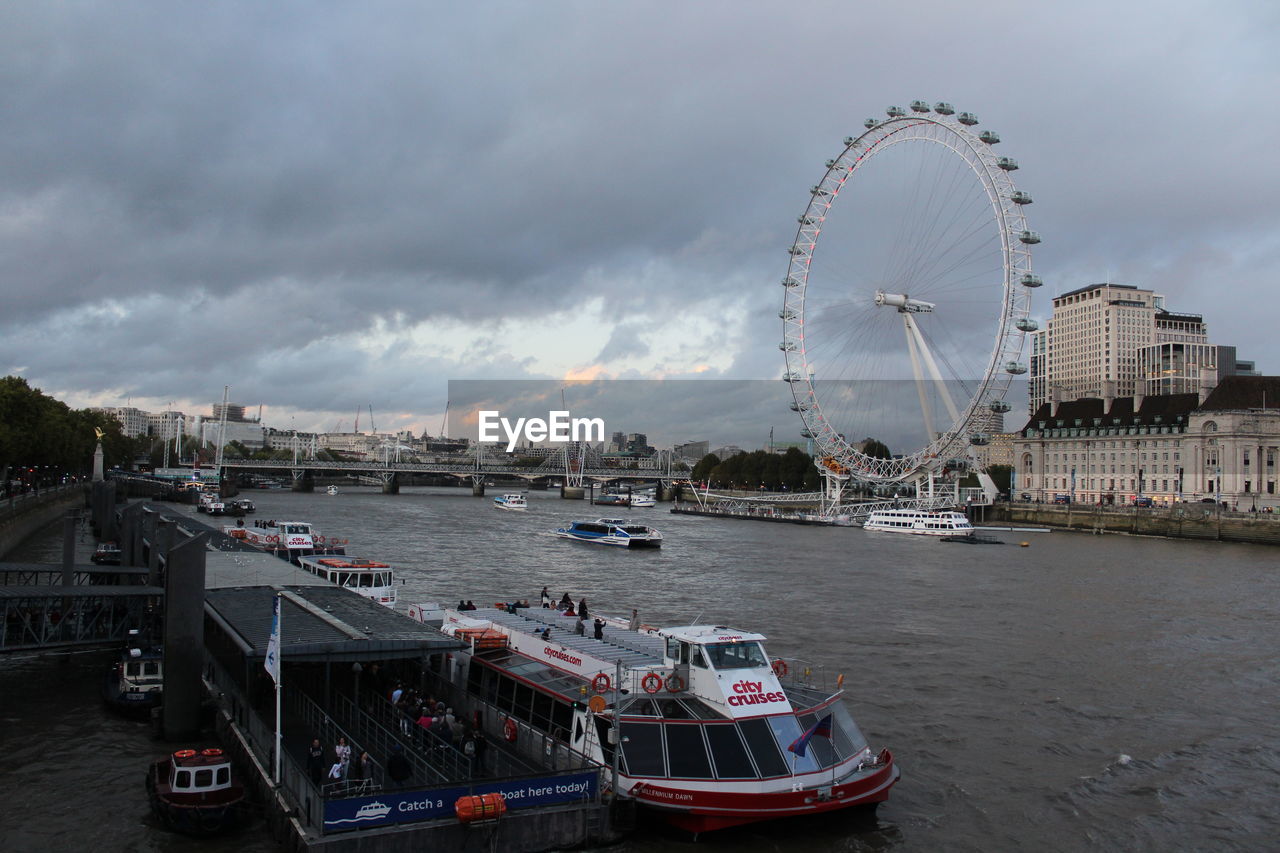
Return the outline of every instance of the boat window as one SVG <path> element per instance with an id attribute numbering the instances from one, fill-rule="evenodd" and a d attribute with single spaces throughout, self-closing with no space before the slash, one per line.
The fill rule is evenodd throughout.
<path id="1" fill-rule="evenodd" d="M 761 775 L 765 777 L 788 775 L 788 765 L 779 748 L 766 720 L 762 719 L 740 721 L 738 725 L 759 770 Z"/>
<path id="2" fill-rule="evenodd" d="M 600 743 L 606 762 L 612 762 L 613 758 L 613 746 L 609 741 L 609 732 L 611 728 L 611 722 L 604 717 L 594 716 L 597 730 L 598 743 Z"/>
<path id="3" fill-rule="evenodd" d="M 373 586 L 373 577 L 372 573 L 361 573 L 359 576 L 359 587 L 369 587 Z"/>
<path id="4" fill-rule="evenodd" d="M 194 779 L 194 786 L 199 788 L 210 787 L 213 782 L 213 773 L 212 769 L 202 769 L 196 771 Z"/>
<path id="5" fill-rule="evenodd" d="M 382 587 L 389 586 L 391 583 L 389 573 L 379 573 L 377 576 L 377 585 Z"/>
<path id="6" fill-rule="evenodd" d="M 668 763 L 672 777 L 709 779 L 713 777 L 710 763 L 701 731 L 703 726 L 695 724 L 669 724 L 664 727 L 666 736 Z"/>
<path id="7" fill-rule="evenodd" d="M 531 722 L 533 689 L 527 685 L 517 683 L 515 689 L 514 707 L 512 713 L 524 722 Z"/>
<path id="8" fill-rule="evenodd" d="M 661 725 L 656 723 L 627 723 L 622 728 L 623 744 L 622 757 L 626 766 L 625 772 L 630 776 L 666 777 L 666 772 L 661 734 Z"/>
<path id="9" fill-rule="evenodd" d="M 230 779 L 229 775 L 230 771 L 229 767 L 225 766 L 217 769 L 217 785 L 224 785 L 229 784 Z"/>
<path id="10" fill-rule="evenodd" d="M 644 698 L 636 701 L 625 708 L 623 712 L 628 715 L 645 716 L 660 716 L 654 700 Z"/>
<path id="11" fill-rule="evenodd" d="M 515 683 L 512 679 L 500 677 L 498 683 L 498 699 L 497 704 L 500 710 L 507 711 L 510 707 Z"/>
<path id="12" fill-rule="evenodd" d="M 189 770 L 179 770 L 176 774 L 173 787 L 178 788 L 189 788 L 191 783 L 191 775 Z"/>
<path id="13" fill-rule="evenodd" d="M 127 663 L 125 667 L 125 676 L 131 678 L 139 676 L 139 665 L 135 663 Z"/>
<path id="14" fill-rule="evenodd" d="M 803 732 L 797 719 L 792 715 L 768 717 L 768 722 L 774 734 L 778 746 L 785 751 L 785 756 L 791 764 L 793 774 L 816 771 L 819 767 L 811 741 L 810 746 L 803 756 L 785 750 L 788 746 L 801 736 Z"/>
<path id="15" fill-rule="evenodd" d="M 756 778 L 756 773 L 738 731 L 738 726 L 731 724 L 712 724 L 704 726 L 714 762 L 717 778 Z"/>
<path id="16" fill-rule="evenodd" d="M 758 642 L 738 642 L 736 643 L 727 643 L 707 644 L 706 650 L 714 667 L 718 669 L 735 669 L 765 667 L 769 665 L 767 658 Z"/>
<path id="17" fill-rule="evenodd" d="M 867 746 L 867 742 L 847 708 L 839 701 L 829 707 L 833 715 L 833 737 L 836 749 L 841 758 L 848 758 L 864 750 Z"/>
<path id="18" fill-rule="evenodd" d="M 682 703 L 674 699 L 662 699 L 656 700 L 659 710 L 659 715 L 666 719 L 693 719 L 695 718 Z"/>
<path id="19" fill-rule="evenodd" d="M 679 651 L 680 641 L 673 638 L 668 638 L 666 642 L 666 657 L 678 661 L 679 659 Z"/>
<path id="20" fill-rule="evenodd" d="M 143 675 L 159 675 L 159 667 L 158 662 L 152 661 L 143 663 Z"/>
<path id="21" fill-rule="evenodd" d="M 702 647 L 696 644 L 692 649 L 691 660 L 692 665 L 705 669 L 708 665 Z"/>

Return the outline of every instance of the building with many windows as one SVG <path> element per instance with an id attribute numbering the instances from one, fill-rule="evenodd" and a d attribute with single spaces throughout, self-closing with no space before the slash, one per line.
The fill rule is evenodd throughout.
<path id="1" fill-rule="evenodd" d="M 1228 375 L 1210 391 L 1203 387 L 1199 393 L 1104 398 L 1087 397 L 1067 402 L 1045 402 L 1036 410 L 1012 444 L 1016 470 L 1013 493 L 1046 502 L 1119 504 L 1221 501 L 1240 510 L 1278 507 L 1276 461 L 1280 451 L 1280 377 Z"/>

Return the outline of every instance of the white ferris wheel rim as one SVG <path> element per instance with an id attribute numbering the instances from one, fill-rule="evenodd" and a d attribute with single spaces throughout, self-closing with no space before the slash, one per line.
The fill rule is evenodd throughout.
<path id="1" fill-rule="evenodd" d="M 1025 334 L 1018 324 L 1029 317 L 1030 301 L 1026 279 L 1038 281 L 1032 273 L 1029 233 L 1019 194 L 1002 159 L 990 150 L 995 141 L 985 140 L 949 114 L 926 114 L 914 103 L 915 114 L 890 114 L 890 118 L 876 123 L 859 136 L 847 138 L 841 155 L 829 161 L 822 181 L 815 185 L 789 252 L 791 259 L 784 287 L 782 348 L 786 362 L 785 380 L 791 385 L 794 404 L 815 447 L 815 461 L 831 475 L 881 483 L 902 482 L 939 467 L 970 444 L 970 428 L 978 413 L 1002 402 L 1014 374 L 1006 369 L 1019 362 Z M 991 354 L 975 390 L 959 409 L 960 417 L 922 448 L 890 460 L 869 456 L 850 443 L 824 415 L 815 385 L 804 334 L 804 304 L 810 265 L 825 218 L 849 178 L 879 153 L 903 143 L 940 144 L 967 163 L 985 192 L 992 209 L 991 225 L 999 232 L 1003 271 L 1002 298 L 995 321 L 996 329 Z"/>

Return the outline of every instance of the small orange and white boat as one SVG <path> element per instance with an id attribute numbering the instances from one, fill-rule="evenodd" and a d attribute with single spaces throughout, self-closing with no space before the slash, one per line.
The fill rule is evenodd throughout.
<path id="1" fill-rule="evenodd" d="M 388 607 L 394 607 L 397 599 L 394 583 L 394 570 L 388 563 L 344 555 L 340 556 L 306 556 L 298 558 L 296 562 L 304 570 L 334 584 L 348 589 Z"/>

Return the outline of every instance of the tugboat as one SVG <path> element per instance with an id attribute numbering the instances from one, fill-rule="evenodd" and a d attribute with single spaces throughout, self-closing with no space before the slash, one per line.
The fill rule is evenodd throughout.
<path id="1" fill-rule="evenodd" d="M 230 759 L 218 747 L 200 750 L 182 749 L 154 762 L 145 778 L 152 809 L 157 816 L 170 830 L 196 836 L 212 836 L 231 829 L 239 823 L 245 810 L 245 789 L 234 774 Z"/>
<path id="2" fill-rule="evenodd" d="M 599 639 L 576 634 L 575 618 L 538 608 L 508 612 L 494 608 L 462 612 L 446 610 L 442 632 L 460 638 L 475 638 L 468 650 L 458 653 L 458 677 L 476 697 L 511 695 L 518 690 L 533 691 L 534 706 L 545 709 L 534 716 L 515 709 L 498 724 L 506 741 L 567 732 L 567 748 L 604 768 L 614 764 L 614 744 L 620 744 L 618 792 L 672 824 L 693 834 L 755 822 L 874 805 L 887 799 L 900 774 L 890 751 L 870 746 L 844 702 L 843 674 L 831 683 L 808 662 L 768 657 L 764 636 L 723 625 L 632 628 L 627 620 L 600 616 Z"/>
<path id="3" fill-rule="evenodd" d="M 651 527 L 628 520 L 620 519 L 601 518 L 593 521 L 573 521 L 568 528 L 559 528 L 554 532 L 561 537 L 584 542 L 632 548 L 660 548 L 663 539 L 662 534 Z"/>
<path id="4" fill-rule="evenodd" d="M 161 705 L 163 684 L 163 655 L 161 649 L 133 647 L 123 650 L 121 658 L 106 674 L 103 685 L 103 698 L 108 707 L 124 716 L 148 719 L 152 709 Z M 134 630 L 129 633 L 136 638 L 138 632 Z"/>

